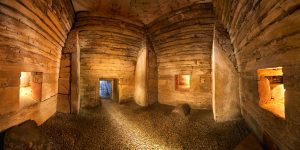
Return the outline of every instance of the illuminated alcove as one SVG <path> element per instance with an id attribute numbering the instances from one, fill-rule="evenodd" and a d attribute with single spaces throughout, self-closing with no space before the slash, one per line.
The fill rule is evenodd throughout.
<path id="1" fill-rule="evenodd" d="M 20 91 L 19 95 L 20 99 L 20 108 L 26 107 L 34 104 L 40 101 L 41 101 L 42 87 L 42 73 L 34 72 L 21 72 L 20 81 Z"/>
<path id="2" fill-rule="evenodd" d="M 285 107 L 284 103 L 285 97 L 285 91 L 284 87 L 283 76 L 282 67 L 277 67 L 275 68 L 271 68 L 261 69 L 257 70 L 258 78 L 258 84 L 259 102 L 259 106 L 264 109 L 268 111 L 273 113 L 276 116 L 283 118 L 285 118 Z"/>
<path id="3" fill-rule="evenodd" d="M 175 89 L 179 91 L 185 91 L 190 89 L 190 77 L 191 79 L 190 75 L 176 75 L 175 78 Z"/>

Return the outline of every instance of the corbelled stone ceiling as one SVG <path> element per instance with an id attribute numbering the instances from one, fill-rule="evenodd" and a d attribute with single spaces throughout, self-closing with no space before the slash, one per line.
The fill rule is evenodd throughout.
<path id="1" fill-rule="evenodd" d="M 148 24 L 157 18 L 161 16 L 174 10 L 177 10 L 184 7 L 195 4 L 200 3 L 208 3 L 212 0 L 72 0 L 73 5 L 76 12 L 87 11 L 93 13 L 97 15 L 103 15 L 108 16 L 106 15 L 120 16 L 143 22 L 144 24 Z"/>

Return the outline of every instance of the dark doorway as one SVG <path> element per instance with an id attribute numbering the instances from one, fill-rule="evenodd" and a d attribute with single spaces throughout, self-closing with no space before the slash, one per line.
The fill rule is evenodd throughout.
<path id="1" fill-rule="evenodd" d="M 99 85 L 100 83 L 99 88 L 99 95 L 101 99 L 112 99 L 112 85 L 111 80 L 100 80 Z"/>
<path id="2" fill-rule="evenodd" d="M 5 132 L 0 132 L 0 150 L 3 150 L 4 148 L 4 140 Z"/>

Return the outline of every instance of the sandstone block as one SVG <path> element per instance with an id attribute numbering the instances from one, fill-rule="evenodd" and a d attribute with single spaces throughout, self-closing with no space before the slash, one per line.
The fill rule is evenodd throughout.
<path id="1" fill-rule="evenodd" d="M 59 94 L 58 93 L 57 107 L 57 111 L 60 112 L 66 113 L 70 113 L 70 100 L 69 95 Z"/>
<path id="2" fill-rule="evenodd" d="M 63 94 L 69 94 L 70 90 L 70 83 L 69 79 L 61 78 L 59 78 L 58 81 L 58 93 Z"/>

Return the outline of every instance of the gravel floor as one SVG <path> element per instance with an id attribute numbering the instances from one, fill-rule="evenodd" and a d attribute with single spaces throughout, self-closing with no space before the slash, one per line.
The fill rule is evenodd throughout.
<path id="1" fill-rule="evenodd" d="M 171 113 L 173 107 L 159 104 L 146 108 L 142 108 L 133 103 L 122 104 L 122 105 L 109 101 L 104 101 L 102 106 L 98 108 L 88 109 L 82 110 L 79 116 L 58 113 L 41 126 L 42 131 L 48 135 L 56 149 L 67 150 L 67 149 L 82 150 L 111 149 L 115 150 L 120 149 L 184 149 L 200 150 L 221 149 L 227 150 L 232 149 L 249 133 L 244 122 L 245 121 L 235 121 L 223 123 L 215 123 L 213 119 L 212 112 L 207 110 L 192 110 L 190 117 L 181 117 Z"/>

